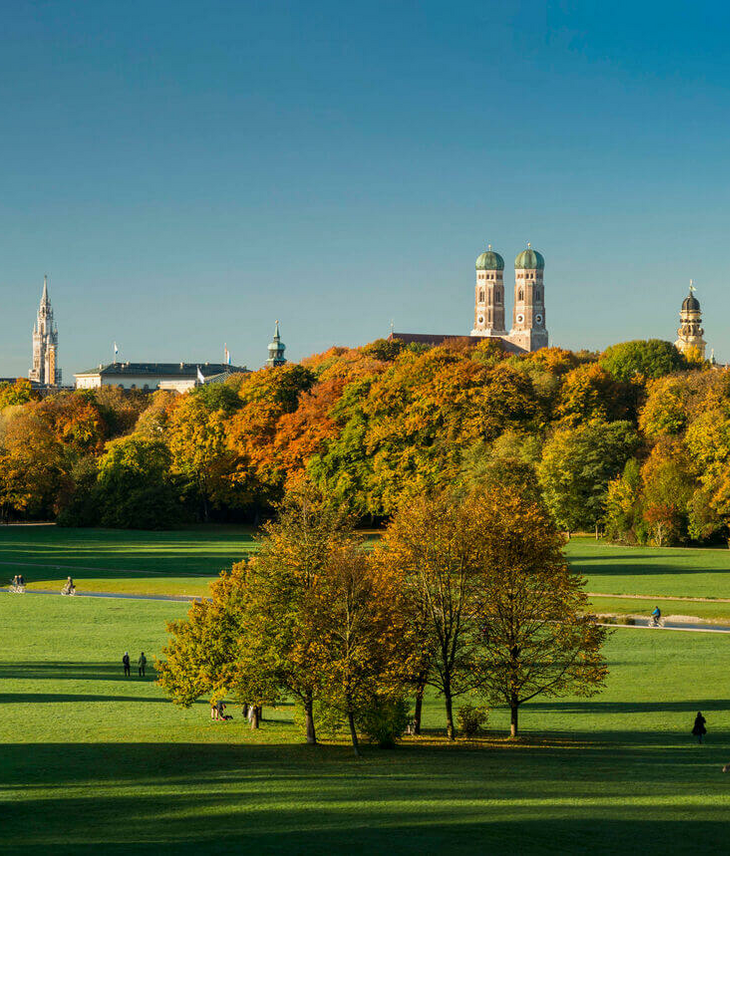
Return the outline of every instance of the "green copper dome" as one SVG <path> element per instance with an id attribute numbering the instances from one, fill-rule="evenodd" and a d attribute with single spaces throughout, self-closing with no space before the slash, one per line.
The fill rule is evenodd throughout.
<path id="1" fill-rule="evenodd" d="M 527 249 L 521 252 L 517 257 L 515 261 L 515 269 L 544 269 L 545 265 L 544 257 L 538 252 L 532 249 L 529 243 Z"/>
<path id="2" fill-rule="evenodd" d="M 480 254 L 476 261 L 476 270 L 481 270 L 500 271 L 504 270 L 504 261 L 502 257 L 491 249 L 490 244 L 488 250 Z"/>

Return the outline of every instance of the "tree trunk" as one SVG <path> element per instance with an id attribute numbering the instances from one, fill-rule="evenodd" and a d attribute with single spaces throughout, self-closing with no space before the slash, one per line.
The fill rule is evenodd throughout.
<path id="1" fill-rule="evenodd" d="M 444 695 L 446 712 L 447 728 L 447 736 L 449 740 L 454 740 L 456 735 L 453 719 L 452 698 L 450 690 L 446 690 Z"/>
<path id="2" fill-rule="evenodd" d="M 306 735 L 306 743 L 310 745 L 314 745 L 317 743 L 313 711 L 313 701 L 310 699 L 304 703 Z"/>
<path id="3" fill-rule="evenodd" d="M 358 756 L 360 755 L 358 739 L 355 723 L 354 715 L 352 711 L 348 711 L 348 719 L 353 747 L 355 752 Z"/>
<path id="4" fill-rule="evenodd" d="M 517 737 L 518 733 L 518 715 L 519 705 L 514 703 L 510 707 L 511 714 L 510 731 L 510 737 Z"/>
<path id="5" fill-rule="evenodd" d="M 257 708 L 258 714 L 258 718 L 259 724 L 264 721 L 263 720 L 263 707 L 264 706 L 260 705 Z"/>
<path id="6" fill-rule="evenodd" d="M 250 721 L 252 729 L 258 729 L 260 726 L 259 719 L 260 721 L 260 708 L 256 706 L 252 706 L 250 709 L 251 718 Z"/>
<path id="7" fill-rule="evenodd" d="M 245 702 L 242 706 L 242 713 L 243 717 L 247 718 L 248 717 L 249 709 L 249 704 Z"/>
<path id="8" fill-rule="evenodd" d="M 414 722 L 413 732 L 415 736 L 421 734 L 421 725 L 423 698 L 425 689 L 425 682 L 419 682 L 416 692 L 415 699 Z"/>

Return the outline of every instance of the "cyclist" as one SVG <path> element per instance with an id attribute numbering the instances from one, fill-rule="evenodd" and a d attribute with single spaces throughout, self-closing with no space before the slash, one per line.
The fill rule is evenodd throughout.
<path id="1" fill-rule="evenodd" d="M 651 613 L 651 622 L 652 626 L 657 627 L 659 626 L 661 618 L 661 609 L 656 605 L 654 609 Z"/>
<path id="2" fill-rule="evenodd" d="M 69 595 L 75 593 L 76 588 L 71 576 L 68 576 L 67 581 L 63 589 L 62 593 Z"/>

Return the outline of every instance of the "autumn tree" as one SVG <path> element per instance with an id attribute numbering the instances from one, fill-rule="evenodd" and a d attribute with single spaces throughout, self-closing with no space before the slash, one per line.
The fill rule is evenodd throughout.
<path id="1" fill-rule="evenodd" d="M 0 386 L 0 409 L 10 406 L 23 405 L 35 399 L 35 397 L 30 380 L 22 378 L 18 378 L 15 382 L 8 382 Z"/>
<path id="2" fill-rule="evenodd" d="M 478 552 L 479 534 L 476 519 L 478 499 L 474 494 L 461 499 L 446 491 L 437 491 L 431 494 L 404 500 L 384 536 L 382 551 L 388 555 L 394 572 L 399 574 L 404 609 L 411 623 L 414 637 L 420 644 L 427 682 L 444 697 L 448 739 L 455 738 L 453 703 L 455 697 L 470 689 L 469 663 L 474 644 L 473 628 L 471 618 Z"/>
<path id="3" fill-rule="evenodd" d="M 695 480 L 685 452 L 681 445 L 670 440 L 665 440 L 656 445 L 642 467 L 643 494 L 642 498 L 643 516 L 648 528 L 652 542 L 658 546 L 676 542 L 687 534 L 687 518 L 695 487 Z"/>
<path id="4" fill-rule="evenodd" d="M 611 421 L 630 418 L 633 413 L 633 393 L 631 387 L 597 364 L 583 364 L 569 372 L 563 380 L 556 409 L 556 415 L 564 425 L 580 425 L 593 420 Z"/>
<path id="5" fill-rule="evenodd" d="M 307 744 L 317 744 L 313 704 L 326 696 L 326 684 L 319 639 L 321 631 L 319 622 L 314 620 L 332 553 L 345 547 L 350 536 L 351 524 L 344 512 L 325 499 L 317 490 L 304 483 L 286 492 L 276 520 L 266 524 L 259 551 L 250 568 L 242 652 L 239 674 L 247 682 L 281 689 L 300 703 L 304 713 Z"/>
<path id="6" fill-rule="evenodd" d="M 417 672 L 417 658 L 406 620 L 399 606 L 399 594 L 395 578 L 383 553 L 366 552 L 361 541 L 352 538 L 329 551 L 320 579 L 316 582 L 304 616 L 307 627 L 306 635 L 313 641 L 315 654 L 322 673 L 322 702 L 346 717 L 354 749 L 358 752 L 358 723 L 368 722 L 379 707 L 391 705 L 402 698 Z"/>
<path id="7" fill-rule="evenodd" d="M 186 482 L 194 502 L 199 509 L 203 521 L 209 521 L 211 508 L 244 503 L 245 493 L 236 476 L 240 459 L 227 442 L 227 423 L 231 416 L 242 405 L 238 394 L 224 384 L 211 384 L 195 390 L 172 408 L 167 425 L 167 442 L 171 456 L 171 469 Z"/>
<path id="8" fill-rule="evenodd" d="M 482 504 L 479 511 L 478 577 L 475 583 L 475 614 L 479 629 L 476 646 L 469 659 L 470 678 L 477 689 L 491 702 L 505 703 L 510 709 L 510 736 L 517 737 L 519 708 L 535 696 L 593 695 L 601 689 L 608 670 L 600 651 L 607 631 L 583 614 L 587 601 L 581 577 L 572 574 L 563 554 L 563 541 L 549 516 L 539 503 L 508 487 L 492 487 L 488 505 Z"/>
<path id="9" fill-rule="evenodd" d="M 44 416 L 38 414 L 39 401 L 26 404 L 6 406 L 0 413 L 0 510 L 6 519 L 14 513 L 33 518 L 48 517 L 52 515 L 54 504 L 64 470 L 63 456 L 52 427 Z"/>
<path id="10" fill-rule="evenodd" d="M 235 687 L 246 600 L 246 562 L 239 562 L 210 585 L 210 598 L 193 602 L 185 620 L 169 622 L 167 626 L 170 638 L 157 665 L 159 686 L 166 691 L 175 704 L 188 708 L 199 698 L 209 693 L 216 699 L 224 696 Z"/>
<path id="11" fill-rule="evenodd" d="M 626 462 L 622 474 L 609 482 L 607 492 L 603 522 L 606 533 L 610 539 L 633 541 L 643 541 L 643 525 L 641 465 L 637 459 L 633 457 Z"/>

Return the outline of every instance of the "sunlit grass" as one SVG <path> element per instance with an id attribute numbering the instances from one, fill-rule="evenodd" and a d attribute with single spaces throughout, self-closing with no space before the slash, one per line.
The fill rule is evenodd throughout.
<path id="1" fill-rule="evenodd" d="M 213 724 L 205 700 L 185 711 L 171 705 L 153 681 L 135 677 L 139 650 L 158 656 L 166 639 L 165 622 L 186 613 L 183 604 L 0 595 L 0 851 L 23 853 L 728 853 L 730 849 L 730 779 L 719 770 L 730 757 L 730 637 L 618 630 L 606 646 L 611 670 L 606 691 L 594 698 L 538 699 L 522 708 L 523 738 L 507 741 L 508 713 L 500 708 L 491 712 L 488 735 L 480 741 L 449 744 L 444 740 L 442 708 L 437 696 L 427 698 L 423 740 L 407 741 L 391 753 L 367 747 L 359 760 L 344 742 L 307 750 L 294 724 L 291 706 L 267 712 L 263 730 L 253 733 L 234 706 L 234 721 Z M 689 733 L 697 708 L 708 718 L 707 745 L 695 745 Z M 126 647 L 132 656 L 134 677 L 124 680 L 120 657 Z"/>

